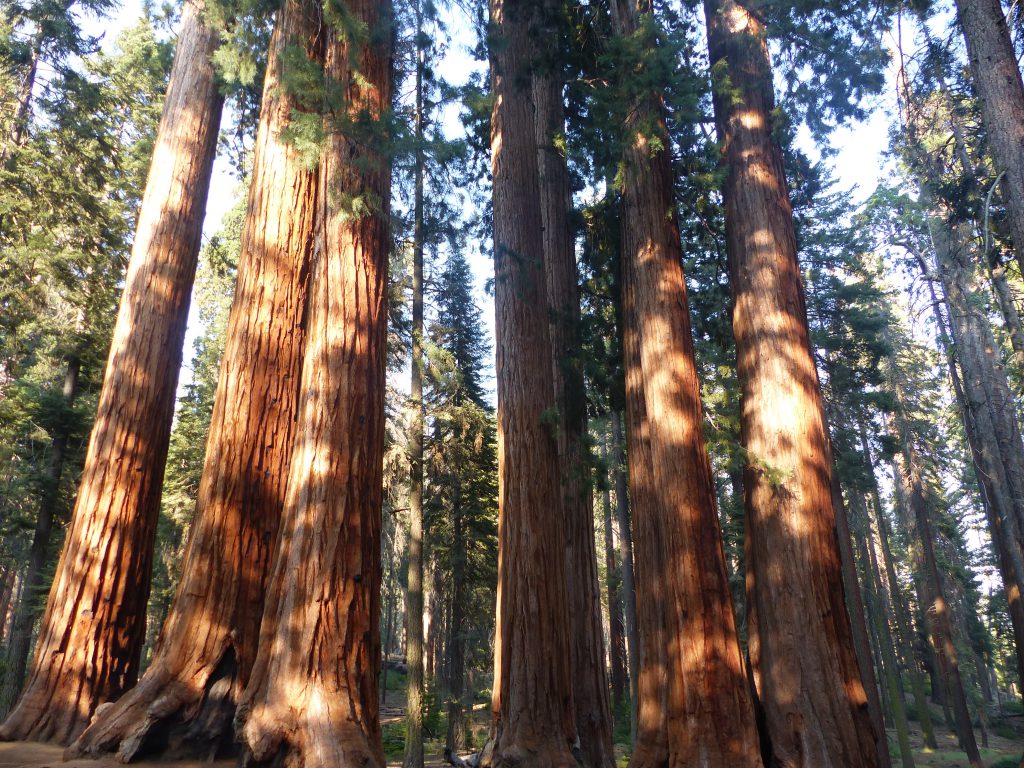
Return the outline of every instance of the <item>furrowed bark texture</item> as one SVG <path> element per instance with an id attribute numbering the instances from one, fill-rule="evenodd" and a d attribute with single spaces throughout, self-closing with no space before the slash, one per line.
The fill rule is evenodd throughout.
<path id="1" fill-rule="evenodd" d="M 878 763 L 876 740 L 885 736 L 874 732 L 856 659 L 844 600 L 830 479 L 831 472 L 820 387 L 810 347 L 804 294 L 799 272 L 792 215 L 780 149 L 772 137 L 773 86 L 764 30 L 753 14 L 734 0 L 705 0 L 712 69 L 716 123 L 728 172 L 725 189 L 727 242 L 739 376 L 742 393 L 742 443 L 749 457 L 744 477 L 746 519 L 749 649 L 756 688 L 763 706 L 773 765 L 812 768 L 834 766 L 874 768 Z"/>
<path id="2" fill-rule="evenodd" d="M 634 768 L 688 765 L 755 768 L 762 765 L 753 707 L 741 656 L 725 562 L 710 463 L 703 438 L 703 420 L 675 204 L 669 140 L 661 98 L 650 93 L 636 100 L 626 121 L 622 204 L 623 317 L 627 379 L 627 425 L 636 436 L 630 451 L 638 621 L 642 646 L 636 747 L 629 763 Z M 620 33 L 634 35 L 640 28 L 632 6 L 619 4 Z"/>
<path id="3" fill-rule="evenodd" d="M 150 664 L 138 685 L 97 718 L 68 751 L 72 756 L 115 751 L 123 762 L 149 750 L 168 756 L 208 756 L 235 749 L 232 723 L 239 696 L 249 679 L 257 649 L 265 588 L 285 495 L 296 414 L 306 292 L 316 196 L 316 172 L 305 169 L 299 151 L 280 137 L 297 105 L 281 84 L 282 52 L 289 46 L 303 46 L 308 56 L 317 56 L 318 16 L 302 11 L 296 0 L 288 0 L 272 37 L 236 284 L 194 521 L 182 567 L 182 579 Z"/>
<path id="4" fill-rule="evenodd" d="M 324 18 L 324 74 L 342 90 L 338 104 L 324 115 L 325 142 L 319 164 L 315 233 L 310 275 L 307 335 L 303 353 L 297 422 L 278 542 L 271 569 L 256 661 L 235 720 L 248 764 L 272 763 L 309 768 L 384 765 L 377 697 L 379 662 L 380 541 L 384 424 L 386 293 L 389 246 L 390 163 L 378 148 L 380 121 L 392 101 L 389 4 L 366 0 L 354 0 L 346 5 L 358 34 Z M 301 13 L 317 12 L 315 3 L 294 7 Z"/>
<path id="5" fill-rule="evenodd" d="M 1004 187 L 1009 226 L 1019 266 L 1024 274 L 1024 84 L 1000 0 L 957 0 L 956 4 L 969 55 L 973 82 L 979 96 L 990 149 L 999 172 L 1005 172 Z"/>
<path id="6" fill-rule="evenodd" d="M 592 499 L 585 440 L 587 432 L 586 395 L 579 353 L 580 302 L 574 244 L 569 221 L 570 191 L 566 159 L 557 144 L 565 129 L 560 78 L 551 71 L 534 74 L 533 87 L 546 277 L 555 402 L 559 412 L 558 451 L 562 512 L 565 528 L 566 578 L 570 620 L 570 646 L 576 725 L 580 738 L 580 750 L 589 768 L 608 768 L 615 763 L 603 634 Z M 549 33 L 550 21 L 541 33 L 557 47 L 557 36 Z M 545 8 L 546 15 L 553 15 L 556 10 Z"/>
<path id="7" fill-rule="evenodd" d="M 499 483 L 499 557 L 492 735 L 483 755 L 485 765 L 570 768 L 577 763 L 570 749 L 576 740 L 565 567 L 565 528 L 561 515 L 558 454 L 552 411 L 555 404 L 548 319 L 537 145 L 529 68 L 535 56 L 529 30 L 536 4 L 503 0 L 491 0 L 491 21 L 499 41 L 492 52 L 492 81 L 495 98 L 491 129 L 493 187 Z"/>
<path id="8" fill-rule="evenodd" d="M 202 1 L 192 0 L 184 5 L 176 53 L 147 183 L 78 496 L 42 623 L 30 677 L 18 705 L 0 729 L 0 739 L 34 739 L 68 743 L 84 729 L 99 704 L 117 699 L 136 679 L 144 630 L 155 531 L 189 303 L 218 133 L 222 103 L 211 59 L 218 43 L 217 33 L 202 22 Z"/>

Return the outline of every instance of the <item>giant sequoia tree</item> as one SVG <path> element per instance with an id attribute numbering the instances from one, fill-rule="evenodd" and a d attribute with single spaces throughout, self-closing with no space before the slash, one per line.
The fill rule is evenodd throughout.
<path id="1" fill-rule="evenodd" d="M 854 652 L 843 591 L 830 482 L 831 467 L 818 374 L 811 352 L 792 214 L 780 148 L 772 134 L 774 99 L 771 69 L 763 25 L 746 5 L 730 0 L 705 2 L 713 77 L 715 118 L 727 173 L 724 192 L 726 233 L 738 375 L 742 390 L 742 442 L 747 461 L 743 479 L 746 517 L 749 650 L 755 685 L 763 707 L 774 765 L 811 767 L 820 765 L 877 766 L 876 740 Z M 789 630 L 798 625 L 804 628 L 799 637 Z"/>
<path id="2" fill-rule="evenodd" d="M 48 601 L 27 686 L 15 710 L 0 729 L 0 738 L 31 738 L 68 742 L 80 733 L 99 704 L 117 698 L 136 681 L 145 626 L 145 606 L 149 588 L 154 535 L 191 288 L 194 277 L 222 104 L 211 59 L 219 37 L 203 20 L 203 3 L 187 2 L 184 9 L 176 53 L 109 356 L 99 406 L 73 516 Z"/>
<path id="3" fill-rule="evenodd" d="M 570 749 L 577 738 L 572 690 L 564 541 L 561 513 L 551 348 L 548 323 L 543 234 L 534 107 L 528 71 L 537 53 L 529 30 L 538 3 L 491 0 L 491 22 L 498 38 L 492 50 L 492 83 L 495 98 L 491 122 L 496 329 L 496 361 L 498 384 L 499 506 L 499 565 L 492 736 L 484 760 L 492 766 L 513 766 L 523 761 L 555 767 L 568 768 L 576 764 Z"/>
<path id="4" fill-rule="evenodd" d="M 676 214 L 668 133 L 658 92 L 642 92 L 629 109 L 623 133 L 622 216 L 623 328 L 630 480 L 636 562 L 637 616 L 643 650 L 638 683 L 637 746 L 629 764 L 638 767 L 699 763 L 714 766 L 761 766 L 761 759 L 752 703 L 743 668 L 724 559 L 710 464 L 702 433 L 703 418 Z M 618 4 L 618 34 L 644 41 L 643 49 L 655 50 L 656 24 L 650 15 L 640 18 L 629 3 Z"/>
<path id="5" fill-rule="evenodd" d="M 316 172 L 284 133 L 296 114 L 307 114 L 317 106 L 287 85 L 286 51 L 302 49 L 307 60 L 316 61 L 320 50 L 312 15 L 302 13 L 295 2 L 283 5 L 271 43 L 247 209 L 242 233 L 238 275 L 190 541 L 182 566 L 183 577 L 151 663 L 139 684 L 93 722 L 72 748 L 76 754 L 116 750 L 120 759 L 129 760 L 153 739 L 171 752 L 212 754 L 232 744 L 232 721 L 238 697 L 248 681 L 256 654 L 266 581 L 278 529 L 294 434 L 306 293 L 317 191 Z"/>
<path id="6" fill-rule="evenodd" d="M 391 22 L 388 4 L 363 0 L 346 4 L 346 14 L 323 10 L 323 144 L 320 149 L 305 343 L 300 374 L 297 416 L 279 536 L 268 581 L 258 653 L 236 717 L 247 760 L 292 763 L 310 768 L 343 765 L 383 766 L 377 692 L 381 571 L 380 538 L 383 475 L 386 313 L 385 308 L 389 244 L 390 167 L 386 126 L 391 100 Z M 318 18 L 319 8 L 310 2 L 289 6 L 294 12 Z"/>

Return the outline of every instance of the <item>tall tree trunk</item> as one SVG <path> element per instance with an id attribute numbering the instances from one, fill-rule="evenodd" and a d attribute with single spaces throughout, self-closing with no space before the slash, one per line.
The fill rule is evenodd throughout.
<path id="1" fill-rule="evenodd" d="M 24 577 L 23 597 L 15 607 L 2 691 L 0 689 L 0 713 L 6 714 L 12 706 L 24 680 L 34 625 L 39 613 L 39 601 L 44 587 L 45 571 L 59 500 L 60 483 L 62 478 L 69 435 L 70 412 L 78 393 L 78 387 L 81 364 L 76 356 L 68 360 L 63 386 L 63 412 L 51 442 L 50 455 Z M 2 615 L 6 616 L 6 607 Z"/>
<path id="2" fill-rule="evenodd" d="M 183 9 L 181 30 L 149 174 L 78 496 L 42 623 L 29 682 L 15 710 L 0 728 L 0 739 L 35 739 L 68 743 L 84 729 L 99 704 L 116 699 L 135 683 L 143 640 L 155 531 L 190 297 L 194 277 L 223 101 L 211 61 L 220 37 L 202 21 L 202 0 L 190 0 Z"/>
<path id="3" fill-rule="evenodd" d="M 961 226 L 935 221 L 932 227 L 939 276 L 949 309 L 949 319 L 953 342 L 950 348 L 956 351 L 963 377 L 960 381 L 963 401 L 961 406 L 970 448 L 973 437 L 972 457 L 979 468 L 979 486 L 988 500 L 990 529 L 994 540 L 1008 598 L 1018 654 L 1018 664 L 1024 671 L 1024 607 L 1019 596 L 1024 580 L 1024 447 L 1016 414 L 1016 402 L 1010 389 L 1004 365 L 987 320 L 976 304 L 970 285 L 969 239 Z M 955 387 L 958 382 L 954 360 L 948 360 Z"/>
<path id="4" fill-rule="evenodd" d="M 451 621 L 449 626 L 448 655 L 448 724 L 445 748 L 455 753 L 467 747 L 467 726 L 463 703 L 465 688 L 465 642 L 466 558 L 466 546 L 463 517 L 461 488 L 456 480 L 452 504 L 452 534 L 454 545 L 451 555 L 452 567 Z"/>
<path id="5" fill-rule="evenodd" d="M 320 156 L 306 336 L 302 360 L 297 423 L 278 541 L 270 573 L 257 656 L 235 720 L 246 760 L 314 768 L 351 765 L 384 766 L 377 695 L 380 654 L 381 519 L 383 474 L 386 313 L 385 306 L 389 251 L 390 164 L 382 146 L 381 123 L 391 104 L 391 22 L 389 5 L 375 0 L 351 0 L 345 21 L 324 15 L 324 75 L 339 90 L 323 116 L 324 143 Z M 305 3 L 294 10 L 317 17 L 318 5 Z"/>
<path id="6" fill-rule="evenodd" d="M 565 530 L 565 554 L 570 623 L 570 649 L 576 724 L 583 757 L 588 768 L 609 768 L 616 763 L 612 741 L 612 721 L 606 672 L 592 500 L 586 444 L 587 430 L 586 395 L 580 354 L 580 302 L 574 244 L 569 219 L 571 196 L 566 159 L 559 147 L 565 129 L 559 63 L 541 63 L 533 77 L 533 91 L 547 292 L 555 401 L 560 417 L 558 440 L 561 504 Z M 559 5 L 542 1 L 541 35 L 554 52 L 558 48 Z"/>
<path id="7" fill-rule="evenodd" d="M 889 700 L 903 768 L 914 768 L 914 761 L 909 739 L 909 728 L 899 676 L 899 670 L 890 621 L 892 610 L 891 602 L 880 573 L 874 535 L 869 511 L 862 501 L 858 508 L 862 516 L 858 523 L 858 540 L 861 546 L 862 557 L 865 561 L 866 585 L 868 591 L 878 602 L 872 602 L 869 607 L 879 640 L 883 674 L 889 694 Z"/>
<path id="8" fill-rule="evenodd" d="M 416 30 L 414 116 L 414 167 L 412 303 L 409 460 L 410 466 L 410 490 L 409 501 L 410 529 L 406 596 L 408 681 L 406 711 L 404 768 L 422 768 L 424 759 L 423 742 L 423 712 L 424 678 L 423 623 L 424 602 L 423 589 L 423 453 L 424 449 L 423 388 L 423 337 L 424 195 L 423 100 L 425 53 L 423 47 L 423 0 L 416 0 L 414 6 Z"/>
<path id="9" fill-rule="evenodd" d="M 298 46 L 314 59 L 318 54 L 317 18 L 297 12 L 299 0 L 289 0 L 282 8 L 271 42 L 236 282 L 194 520 L 182 566 L 182 578 L 150 665 L 137 686 L 97 718 L 70 749 L 71 754 L 95 754 L 114 749 L 122 761 L 129 760 L 152 743 L 166 755 L 203 756 L 235 749 L 232 722 L 240 693 L 248 682 L 257 650 L 266 582 L 277 535 L 292 451 L 304 330 L 303 323 L 316 202 L 316 173 L 306 168 L 300 150 L 280 136 L 301 106 L 283 83 L 283 52 Z"/>
<path id="10" fill-rule="evenodd" d="M 902 447 L 906 485 L 909 490 L 909 508 L 913 514 L 924 574 L 929 586 L 929 602 L 922 606 L 936 650 L 936 658 L 945 693 L 951 701 L 958 737 L 972 767 L 983 766 L 974 736 L 959 669 L 957 652 L 953 640 L 952 624 L 947 603 L 945 599 L 934 549 L 934 541 L 921 462 L 901 406 L 896 416 L 897 435 Z M 898 400 L 902 403 L 903 394 L 900 383 L 893 381 Z"/>
<path id="11" fill-rule="evenodd" d="M 749 458 L 744 477 L 747 536 L 748 621 L 750 657 L 775 765 L 809 768 L 828 764 L 872 768 L 878 764 L 879 735 L 872 725 L 854 651 L 850 623 L 844 600 L 830 479 L 831 472 L 819 382 L 811 352 L 791 208 L 780 149 L 772 136 L 773 83 L 764 30 L 754 14 L 734 0 L 705 0 L 716 122 L 728 173 L 725 186 L 726 226 L 738 374 L 742 389 L 741 440 Z"/>
<path id="12" fill-rule="evenodd" d="M 917 258 L 929 289 L 933 314 L 965 433 L 972 460 L 972 464 L 986 514 L 1008 603 L 1008 610 L 1013 628 L 1019 678 L 1024 680 L 1024 603 L 1021 586 L 1024 573 L 1024 558 L 1018 545 L 1015 503 L 998 448 L 991 410 L 982 406 L 987 399 L 978 392 L 976 401 L 968 397 L 964 381 L 957 366 L 957 351 L 950 336 L 933 280 L 929 279 L 928 263 L 918 253 Z M 973 357 L 967 360 L 961 353 L 961 367 L 966 366 L 965 371 L 972 370 Z M 957 330 L 963 338 L 968 327 L 962 323 Z"/>
<path id="13" fill-rule="evenodd" d="M 1010 232 L 1013 239 L 1018 262 L 1024 274 L 1024 85 L 1000 0 L 956 0 L 959 19 L 964 35 L 970 60 L 973 83 L 979 96 L 990 148 L 998 171 L 1005 173 L 1005 201 L 1007 208 Z"/>
<path id="14" fill-rule="evenodd" d="M 622 578 L 620 566 L 616 551 L 612 512 L 611 493 L 606 481 L 602 490 L 602 502 L 604 517 L 605 558 L 609 627 L 609 652 L 612 699 L 616 713 L 620 713 L 625 701 L 626 688 L 628 677 L 626 666 L 626 649 L 622 599 L 620 590 Z M 603 458 L 607 464 L 609 454 L 607 444 L 607 436 L 602 436 Z"/>
<path id="15" fill-rule="evenodd" d="M 577 762 L 570 749 L 577 741 L 569 633 L 570 619 L 566 584 L 565 535 L 558 470 L 558 445 L 549 413 L 555 404 L 549 323 L 537 145 L 530 72 L 537 52 L 530 36 L 535 4 L 491 0 L 490 17 L 497 43 L 492 49 L 491 72 L 495 101 L 491 125 L 498 415 L 499 515 L 498 603 L 495 636 L 492 734 L 484 753 L 484 765 L 511 766 L 525 763 L 552 768 L 571 768 Z"/>
<path id="16" fill-rule="evenodd" d="M 889 543 L 889 535 L 882 507 L 864 420 L 859 423 L 862 452 L 872 470 L 870 475 L 872 499 L 877 516 L 879 539 L 886 579 L 879 578 L 882 589 L 888 596 L 897 631 L 895 636 L 897 653 L 901 664 L 908 670 L 919 724 L 921 728 L 924 745 L 930 749 L 938 749 L 922 675 L 915 655 L 912 624 L 909 611 L 898 580 Z"/>
<path id="17" fill-rule="evenodd" d="M 622 432 L 622 417 L 618 411 L 613 411 L 612 416 L 616 517 L 619 529 L 623 580 L 623 605 L 624 609 L 627 656 L 629 675 L 631 711 L 631 744 L 635 744 L 637 736 L 637 719 L 639 700 L 638 686 L 639 680 L 640 644 L 637 617 L 633 541 L 624 450 L 625 444 Z"/>
<path id="18" fill-rule="evenodd" d="M 642 641 L 637 742 L 629 764 L 633 768 L 653 768 L 666 765 L 761 766 L 760 746 L 735 623 L 710 464 L 703 437 L 703 419 L 675 203 L 669 137 L 659 93 L 641 93 L 630 106 L 623 137 L 622 206 L 623 321 L 632 489 L 638 620 Z M 618 33 L 627 38 L 641 29 L 632 3 L 618 3 Z"/>

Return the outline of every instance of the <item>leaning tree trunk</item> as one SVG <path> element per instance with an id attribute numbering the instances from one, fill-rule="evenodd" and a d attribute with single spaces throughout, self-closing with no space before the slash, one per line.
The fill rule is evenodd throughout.
<path id="1" fill-rule="evenodd" d="M 0 693 L 0 713 L 6 714 L 10 709 L 24 679 L 31 643 L 33 628 L 39 613 L 37 599 L 43 589 L 45 571 L 60 495 L 60 488 L 69 436 L 69 424 L 70 412 L 78 393 L 81 364 L 77 357 L 71 357 L 68 361 L 63 387 L 63 398 L 61 419 L 52 439 L 50 456 L 23 582 L 23 596 L 15 608 L 7 657 L 8 664 Z M 5 608 L 0 613 L 0 625 L 7 612 Z"/>
<path id="2" fill-rule="evenodd" d="M 296 12 L 299 0 L 288 0 L 272 36 L 236 283 L 196 510 L 178 589 L 151 663 L 137 686 L 94 720 L 69 751 L 77 755 L 116 750 L 120 759 L 127 762 L 151 743 L 166 756 L 208 756 L 234 748 L 232 722 L 239 695 L 249 679 L 257 649 L 264 593 L 285 494 L 296 413 L 306 294 L 316 195 L 316 173 L 307 169 L 298 149 L 280 137 L 299 105 L 282 83 L 282 53 L 291 46 L 303 46 L 309 56 L 317 56 L 316 18 Z"/>
<path id="3" fill-rule="evenodd" d="M 811 768 L 824 765 L 873 768 L 878 762 L 876 742 L 885 736 L 874 732 L 856 659 L 844 599 L 830 483 L 831 472 L 819 382 L 810 346 L 804 294 L 797 259 L 793 220 L 780 149 L 772 135 L 773 83 L 764 30 L 754 14 L 734 0 L 705 0 L 717 129 L 727 167 L 725 190 L 727 243 L 737 354 L 737 369 L 742 391 L 741 440 L 748 457 L 744 480 L 746 510 L 749 649 L 756 688 L 763 706 L 775 765 Z"/>
<path id="4" fill-rule="evenodd" d="M 989 144 L 998 172 L 1005 173 L 1004 190 L 1010 230 L 1018 262 L 1024 274 L 1024 85 L 1006 20 L 999 0 L 956 0 L 960 24 L 963 31 L 970 60 L 972 79 L 979 97 Z"/>
<path id="5" fill-rule="evenodd" d="M 524 763 L 552 768 L 569 768 L 577 763 L 570 749 L 577 739 L 569 635 L 569 607 L 566 588 L 564 532 L 558 472 L 558 449 L 550 413 L 555 403 L 546 291 L 539 171 L 530 72 L 536 50 L 530 38 L 534 4 L 491 0 L 491 22 L 498 42 L 492 50 L 492 83 L 496 99 L 491 122 L 499 462 L 499 557 L 492 734 L 484 754 L 484 765 L 512 766 Z"/>
<path id="6" fill-rule="evenodd" d="M 246 761 L 320 768 L 330 766 L 384 766 L 376 684 L 380 661 L 379 621 L 381 576 L 380 543 L 383 473 L 386 309 L 389 239 L 390 166 L 383 148 L 380 124 L 391 103 L 390 15 L 388 5 L 374 0 L 352 0 L 345 20 L 324 16 L 324 75 L 340 89 L 323 118 L 324 140 L 319 163 L 314 248 L 311 260 L 306 340 L 302 359 L 297 422 L 278 542 L 269 579 L 256 661 L 235 718 Z M 317 17 L 318 5 L 305 3 L 294 10 Z"/>
<path id="7" fill-rule="evenodd" d="M 220 37 L 202 21 L 202 0 L 191 0 L 184 6 L 175 57 L 104 378 L 77 500 L 42 623 L 31 675 L 17 707 L 0 729 L 0 739 L 34 739 L 68 743 L 84 729 L 99 704 L 116 699 L 135 683 L 144 633 L 155 530 L 189 304 L 218 134 L 222 102 L 211 59 Z"/>
<path id="8" fill-rule="evenodd" d="M 629 457 L 632 493 L 638 619 L 642 641 L 637 741 L 630 763 L 631 768 L 658 768 L 665 765 L 746 766 L 762 766 L 753 704 L 745 676 L 726 568 L 710 462 L 703 439 L 703 418 L 675 203 L 669 139 L 661 96 L 652 92 L 640 95 L 631 106 L 624 127 L 622 187 L 622 245 L 624 356 L 627 379 L 627 422 L 631 438 Z M 633 5 L 625 1 L 618 5 L 619 35 L 635 35 L 640 27 Z"/>
<path id="9" fill-rule="evenodd" d="M 570 622 L 570 654 L 576 725 L 580 739 L 579 747 L 588 768 L 609 768 L 615 764 L 612 736 L 613 725 L 608 692 L 592 500 L 586 445 L 587 433 L 586 395 L 580 355 L 580 302 L 574 244 L 569 219 L 571 200 L 567 162 L 558 145 L 565 130 L 561 81 L 555 64 L 547 64 L 534 74 L 533 85 L 544 251 L 555 401 L 560 417 L 558 443 L 561 504 L 565 530 L 566 577 Z M 545 17 L 541 33 L 557 49 L 556 10 L 547 3 L 542 3 Z"/>

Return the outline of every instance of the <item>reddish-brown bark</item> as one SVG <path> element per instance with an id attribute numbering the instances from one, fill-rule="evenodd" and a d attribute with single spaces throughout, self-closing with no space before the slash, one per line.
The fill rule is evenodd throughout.
<path id="1" fill-rule="evenodd" d="M 94 720 L 69 751 L 74 755 L 116 750 L 120 760 L 130 760 L 151 742 L 161 753 L 207 755 L 234 748 L 232 722 L 239 695 L 247 683 L 257 650 L 265 587 L 285 493 L 294 427 L 303 334 L 303 317 L 316 195 L 316 173 L 306 168 L 298 150 L 280 137 L 297 105 L 281 84 L 282 52 L 289 46 L 303 46 L 309 56 L 317 56 L 315 17 L 295 12 L 297 0 L 289 0 L 272 37 L 235 291 L 195 517 L 182 568 L 182 579 L 151 663 L 137 686 Z"/>
<path id="2" fill-rule="evenodd" d="M 631 768 L 689 765 L 754 768 L 762 765 L 753 707 L 741 655 L 726 570 L 710 463 L 703 439 L 703 419 L 675 204 L 669 140 L 660 97 L 652 93 L 640 96 L 631 106 L 624 130 L 625 152 L 622 175 L 622 219 L 623 325 L 629 444 L 630 494 L 632 502 L 638 620 L 642 645 L 636 747 L 630 761 Z M 620 2 L 617 15 L 620 35 L 634 35 L 639 27 L 633 6 Z"/>
<path id="3" fill-rule="evenodd" d="M 793 220 L 780 149 L 772 135 L 774 100 L 771 67 L 763 28 L 753 13 L 735 0 L 705 0 L 717 130 L 727 168 L 725 189 L 726 227 L 738 374 L 742 391 L 741 440 L 748 457 L 744 477 L 746 519 L 749 650 L 755 683 L 763 709 L 774 765 L 810 768 L 826 765 L 873 768 L 878 764 L 877 741 L 857 663 L 844 599 L 831 490 L 831 473 L 820 386 L 810 346 L 804 293 L 797 260 Z"/>
<path id="4" fill-rule="evenodd" d="M 566 159 L 558 145 L 565 130 L 561 86 L 556 65 L 543 66 L 534 76 L 533 85 L 546 277 L 555 402 L 559 412 L 558 455 L 561 489 L 560 500 L 565 529 L 566 578 L 570 620 L 570 648 L 576 725 L 580 740 L 579 747 L 588 768 L 608 768 L 616 763 L 612 743 L 612 724 L 605 659 L 591 489 L 585 442 L 587 431 L 586 395 L 579 352 L 580 299 L 574 246 L 569 219 L 571 197 Z M 557 36 L 551 33 L 555 10 L 545 6 L 544 34 L 557 47 Z"/>
<path id="5" fill-rule="evenodd" d="M 324 72 L 340 91 L 324 117 L 325 142 L 319 162 L 314 247 L 311 259 L 306 340 L 303 353 L 297 421 L 278 544 L 270 573 L 257 657 L 237 713 L 238 732 L 249 764 L 272 763 L 316 768 L 384 765 L 377 697 L 381 571 L 380 537 L 383 471 L 386 312 L 385 308 L 389 245 L 390 168 L 379 123 L 391 102 L 390 17 L 388 3 L 354 0 L 346 5 L 350 19 L 323 18 Z M 317 4 L 296 4 L 296 12 L 317 14 Z"/>
<path id="6" fill-rule="evenodd" d="M 66 743 L 79 735 L 100 703 L 116 699 L 135 682 L 144 633 L 154 536 L 188 310 L 218 132 L 222 102 L 211 61 L 219 36 L 202 22 L 202 3 L 196 0 L 185 3 L 175 57 L 104 378 L 76 504 L 43 619 L 29 680 L 20 702 L 0 730 L 0 738 L 48 740 Z"/>
<path id="7" fill-rule="evenodd" d="M 498 43 L 492 48 L 492 81 L 495 100 L 491 125 L 495 283 L 499 482 L 499 560 L 492 734 L 484 755 L 484 764 L 495 766 L 531 765 L 540 768 L 570 768 L 577 763 L 570 749 L 576 740 L 569 634 L 569 608 L 566 591 L 564 528 L 561 512 L 551 350 L 548 320 L 537 145 L 529 71 L 535 50 L 529 34 L 534 4 L 491 0 L 491 20 Z"/>

